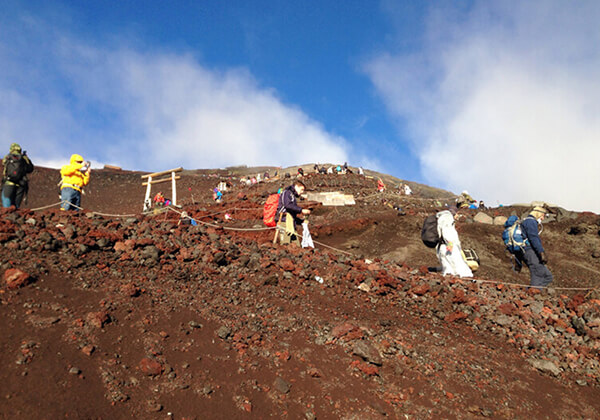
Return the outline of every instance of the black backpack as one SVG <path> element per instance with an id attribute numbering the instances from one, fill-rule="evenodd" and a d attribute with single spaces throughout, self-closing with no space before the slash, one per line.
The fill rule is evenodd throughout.
<path id="1" fill-rule="evenodd" d="M 8 160 L 7 158 L 5 172 L 7 180 L 16 184 L 17 184 L 23 179 L 27 172 L 27 164 L 21 155 L 8 154 Z"/>
<path id="2" fill-rule="evenodd" d="M 425 245 L 430 248 L 434 248 L 442 241 L 438 233 L 437 216 L 434 214 L 426 218 L 423 224 L 421 235 L 422 240 Z"/>

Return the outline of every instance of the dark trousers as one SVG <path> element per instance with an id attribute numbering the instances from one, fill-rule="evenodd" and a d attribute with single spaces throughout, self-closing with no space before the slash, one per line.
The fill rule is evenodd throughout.
<path id="1" fill-rule="evenodd" d="M 5 208 L 9 207 L 13 205 L 17 208 L 19 208 L 24 197 L 27 191 L 27 186 L 26 184 L 22 186 L 13 184 L 5 183 L 2 188 L 2 206 Z"/>
<path id="2" fill-rule="evenodd" d="M 526 248 L 524 252 L 524 257 L 525 263 L 528 267 L 530 271 L 530 276 L 531 286 L 546 286 L 553 281 L 553 276 L 547 266 L 541 263 L 538 256 L 532 248 Z"/>

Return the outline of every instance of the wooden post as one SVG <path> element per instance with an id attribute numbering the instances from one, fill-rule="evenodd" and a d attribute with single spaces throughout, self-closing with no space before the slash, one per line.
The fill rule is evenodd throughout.
<path id="1" fill-rule="evenodd" d="M 149 210 L 151 207 L 151 203 L 150 199 L 152 180 L 152 176 L 148 176 L 147 188 L 146 191 L 143 210 L 144 212 Z"/>
<path id="2" fill-rule="evenodd" d="M 174 206 L 177 206 L 177 201 L 176 182 L 176 173 L 173 171 L 172 173 L 171 171 L 172 189 L 172 202 Z"/>

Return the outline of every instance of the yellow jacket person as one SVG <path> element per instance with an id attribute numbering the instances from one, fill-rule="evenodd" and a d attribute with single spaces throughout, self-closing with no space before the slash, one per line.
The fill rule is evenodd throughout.
<path id="1" fill-rule="evenodd" d="M 60 173 L 62 178 L 61 185 L 61 199 L 62 201 L 61 210 L 79 210 L 81 205 L 81 196 L 82 188 L 88 184 L 90 179 L 90 162 L 85 162 L 82 156 L 77 154 L 73 154 L 70 159 L 70 163 L 66 165 L 62 166 Z"/>

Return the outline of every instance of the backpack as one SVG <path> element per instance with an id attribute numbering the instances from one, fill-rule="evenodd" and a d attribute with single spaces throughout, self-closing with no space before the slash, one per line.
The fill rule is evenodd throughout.
<path id="1" fill-rule="evenodd" d="M 263 209 L 263 223 L 268 227 L 275 227 L 277 223 L 275 219 L 276 219 L 277 210 L 280 198 L 280 194 L 277 193 L 269 195 L 267 199 Z"/>
<path id="2" fill-rule="evenodd" d="M 6 162 L 6 166 L 5 171 L 7 180 L 13 183 L 17 184 L 23 179 L 27 172 L 27 164 L 20 154 L 19 155 L 9 154 Z"/>
<path id="3" fill-rule="evenodd" d="M 463 249 L 462 252 L 463 259 L 464 259 L 471 270 L 473 272 L 477 271 L 480 265 L 480 259 L 478 255 L 474 249 Z"/>
<path id="4" fill-rule="evenodd" d="M 518 217 L 514 215 L 511 215 L 504 224 L 505 228 L 502 234 L 502 237 L 508 251 L 513 254 L 521 250 L 525 247 L 529 245 L 528 239 L 526 237 Z"/>
<path id="5" fill-rule="evenodd" d="M 427 217 L 424 221 L 421 234 L 421 238 L 423 242 L 428 248 L 434 248 L 442 241 L 438 233 L 437 218 L 435 214 Z"/>

